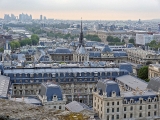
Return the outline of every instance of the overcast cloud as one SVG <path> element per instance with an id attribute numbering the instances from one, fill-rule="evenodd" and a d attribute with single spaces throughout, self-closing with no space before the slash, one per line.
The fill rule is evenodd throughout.
<path id="1" fill-rule="evenodd" d="M 86 19 L 139 19 L 137 18 L 146 19 L 159 18 L 160 12 L 160 0 L 0 0 L 0 17 L 3 17 L 3 14 L 6 13 L 8 14 L 13 13 L 18 15 L 20 13 L 27 13 L 32 14 L 34 18 L 38 18 L 40 14 L 46 15 L 48 18 L 67 19 L 79 19 L 81 16 Z"/>

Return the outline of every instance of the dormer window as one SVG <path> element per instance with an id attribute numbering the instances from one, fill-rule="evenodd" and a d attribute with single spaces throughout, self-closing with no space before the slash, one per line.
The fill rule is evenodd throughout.
<path id="1" fill-rule="evenodd" d="M 148 102 L 151 102 L 152 101 L 151 98 L 148 98 Z"/>
<path id="2" fill-rule="evenodd" d="M 52 97 L 56 98 L 58 96 L 55 95 Z"/>
<path id="3" fill-rule="evenodd" d="M 154 100 L 154 102 L 157 102 L 157 97 L 155 97 Z"/>
<path id="4" fill-rule="evenodd" d="M 127 105 L 127 100 L 126 99 L 123 101 L 125 105 L 126 103 Z"/>
<path id="5" fill-rule="evenodd" d="M 133 103 L 133 99 L 130 99 L 130 103 Z"/>
<path id="6" fill-rule="evenodd" d="M 116 92 L 114 90 L 112 93 L 112 97 L 116 97 Z"/>

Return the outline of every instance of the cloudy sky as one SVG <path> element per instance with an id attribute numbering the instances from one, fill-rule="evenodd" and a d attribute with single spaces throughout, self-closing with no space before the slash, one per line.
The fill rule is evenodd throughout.
<path id="1" fill-rule="evenodd" d="M 0 0 L 0 17 L 3 17 L 6 12 L 6 14 L 10 14 L 12 13 L 16 15 L 23 12 L 24 13 L 32 14 L 33 18 L 39 18 L 40 14 L 44 15 L 48 18 L 63 19 L 79 19 L 82 17 L 87 20 L 129 20 L 127 19 L 135 20 L 139 19 L 139 18 L 143 20 L 146 19 L 155 19 L 160 18 L 160 0 Z"/>

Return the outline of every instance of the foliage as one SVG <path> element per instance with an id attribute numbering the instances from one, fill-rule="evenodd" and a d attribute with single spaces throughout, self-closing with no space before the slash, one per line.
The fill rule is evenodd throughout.
<path id="1" fill-rule="evenodd" d="M 0 52 L 4 52 L 4 48 L 0 48 Z"/>
<path id="2" fill-rule="evenodd" d="M 146 81 L 147 83 L 148 79 L 148 66 L 144 66 L 141 68 L 140 69 L 138 72 L 138 77 Z"/>
<path id="3" fill-rule="evenodd" d="M 155 50 L 159 50 L 157 49 L 160 48 L 160 43 L 155 41 L 154 39 L 153 41 L 152 41 L 149 43 L 147 45 Z"/>
<path id="4" fill-rule="evenodd" d="M 109 42 L 115 42 L 113 43 L 117 42 L 121 42 L 121 41 L 118 37 L 114 38 L 113 36 L 109 36 L 105 39 Z"/>
<path id="5" fill-rule="evenodd" d="M 33 34 L 31 37 L 31 39 L 27 38 L 24 39 L 20 41 L 15 41 L 17 40 L 13 41 L 12 41 L 9 43 L 11 47 L 11 49 L 15 49 L 21 47 L 21 46 L 30 45 L 37 45 L 39 41 L 39 37 L 37 35 Z"/>
<path id="6" fill-rule="evenodd" d="M 87 35 L 84 37 L 88 40 L 93 41 L 101 42 L 101 39 L 97 36 L 99 35 Z"/>
<path id="7" fill-rule="evenodd" d="M 131 43 L 135 44 L 135 43 L 134 39 L 130 38 L 132 39 L 129 39 L 129 43 Z"/>
<path id="8" fill-rule="evenodd" d="M 76 35 L 66 34 L 58 33 L 54 33 L 51 31 L 49 32 L 47 32 L 47 36 L 50 37 L 61 38 L 65 39 L 69 39 L 69 38 L 73 40 L 77 37 Z"/>

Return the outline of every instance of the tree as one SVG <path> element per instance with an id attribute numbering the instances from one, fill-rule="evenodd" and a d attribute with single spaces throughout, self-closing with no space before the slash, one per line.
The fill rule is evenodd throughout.
<path id="1" fill-rule="evenodd" d="M 131 43 L 135 44 L 134 39 L 129 39 L 129 43 Z"/>
<path id="2" fill-rule="evenodd" d="M 109 42 L 113 42 L 113 39 L 115 39 L 111 36 L 107 36 L 107 39 L 105 39 Z"/>
<path id="3" fill-rule="evenodd" d="M 99 35 L 87 35 L 84 37 L 88 40 L 94 41 L 101 42 L 101 39 L 97 36 Z"/>
<path id="4" fill-rule="evenodd" d="M 4 52 L 4 48 L 0 48 L 0 52 Z"/>
<path id="5" fill-rule="evenodd" d="M 12 50 L 15 49 L 15 45 L 16 46 L 14 42 L 13 41 L 9 43 L 11 47 Z"/>
<path id="6" fill-rule="evenodd" d="M 140 69 L 138 72 L 138 77 L 146 81 L 148 81 L 148 66 L 144 66 L 141 68 Z"/>

